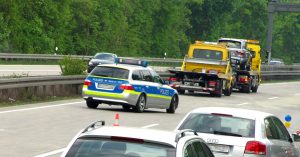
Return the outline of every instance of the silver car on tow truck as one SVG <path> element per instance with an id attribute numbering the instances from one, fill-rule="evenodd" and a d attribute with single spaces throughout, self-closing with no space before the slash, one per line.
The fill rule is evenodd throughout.
<path id="1" fill-rule="evenodd" d="M 294 134 L 293 137 L 291 136 L 281 121 L 274 115 L 267 113 L 258 111 L 234 108 L 216 107 L 205 107 L 196 109 L 187 114 L 183 120 L 179 124 L 176 129 L 177 130 L 191 129 L 196 131 L 206 142 L 216 157 L 290 157 L 299 157 L 299 150 L 295 145 L 295 141 L 300 141 L 299 136 Z"/>

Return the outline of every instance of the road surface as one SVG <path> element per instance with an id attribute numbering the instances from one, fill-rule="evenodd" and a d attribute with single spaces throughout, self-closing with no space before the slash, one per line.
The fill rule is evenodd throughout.
<path id="1" fill-rule="evenodd" d="M 78 99 L 26 105 L 14 107 L 0 108 L 0 156 L 15 157 L 24 156 L 28 157 L 33 156 L 58 156 L 77 132 L 93 122 L 99 120 L 105 120 L 107 125 L 112 125 L 114 122 L 114 117 L 116 113 L 120 114 L 119 124 L 122 126 L 130 126 L 151 128 L 167 130 L 173 130 L 182 118 L 186 114 L 193 109 L 206 106 L 220 106 L 251 109 L 269 112 L 276 115 L 284 122 L 284 116 L 288 114 L 292 116 L 292 123 L 290 131 L 294 132 L 300 128 L 300 82 L 293 82 L 291 83 L 285 83 L 265 84 L 261 85 L 257 93 L 246 94 L 244 93 L 233 93 L 230 97 L 224 96 L 222 98 L 210 97 L 209 95 L 200 93 L 183 95 L 180 96 L 180 100 L 179 107 L 175 114 L 167 114 L 164 110 L 154 109 L 150 109 L 143 113 L 126 112 L 117 106 L 99 105 L 98 109 L 88 109 L 82 99 Z"/>

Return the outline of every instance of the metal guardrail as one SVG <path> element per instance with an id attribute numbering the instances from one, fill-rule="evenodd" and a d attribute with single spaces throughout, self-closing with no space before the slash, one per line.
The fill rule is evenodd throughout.
<path id="1" fill-rule="evenodd" d="M 83 84 L 83 80 L 84 80 L 86 76 L 84 75 L 75 75 L 73 76 L 56 76 L 38 77 L 31 77 L 19 78 L 1 79 L 0 82 L 0 89 L 20 88 L 23 87 L 41 86 L 48 85 L 53 85 L 72 84 Z"/>
<path id="2" fill-rule="evenodd" d="M 0 82 L 0 89 L 18 88 L 27 87 L 38 86 L 53 85 L 74 84 L 83 84 L 84 80 L 86 76 L 84 75 L 76 75 L 72 76 L 58 76 L 38 77 L 31 77 L 21 78 L 5 79 L 1 79 Z M 262 72 L 262 77 L 268 78 L 272 77 L 281 76 L 300 76 L 300 71 L 264 71 L 266 72 Z M 164 79 L 166 79 L 174 75 L 166 71 L 157 71 L 158 74 Z"/>

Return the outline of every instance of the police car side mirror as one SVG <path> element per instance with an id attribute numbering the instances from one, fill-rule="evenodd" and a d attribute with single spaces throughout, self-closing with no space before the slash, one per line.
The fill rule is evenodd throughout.
<path id="1" fill-rule="evenodd" d="M 295 133 L 294 134 L 293 132 L 292 137 L 295 143 L 296 142 L 300 142 L 300 135 L 299 135 Z"/>

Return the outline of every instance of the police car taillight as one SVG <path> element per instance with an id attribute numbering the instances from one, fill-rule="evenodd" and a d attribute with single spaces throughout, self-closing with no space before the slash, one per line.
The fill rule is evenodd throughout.
<path id="1" fill-rule="evenodd" d="M 128 84 L 122 84 L 122 86 L 121 84 L 119 88 L 122 90 L 134 90 L 132 85 Z"/>
<path id="2" fill-rule="evenodd" d="M 92 84 L 92 82 L 91 81 L 86 79 L 84 82 L 84 85 L 91 86 Z"/>

